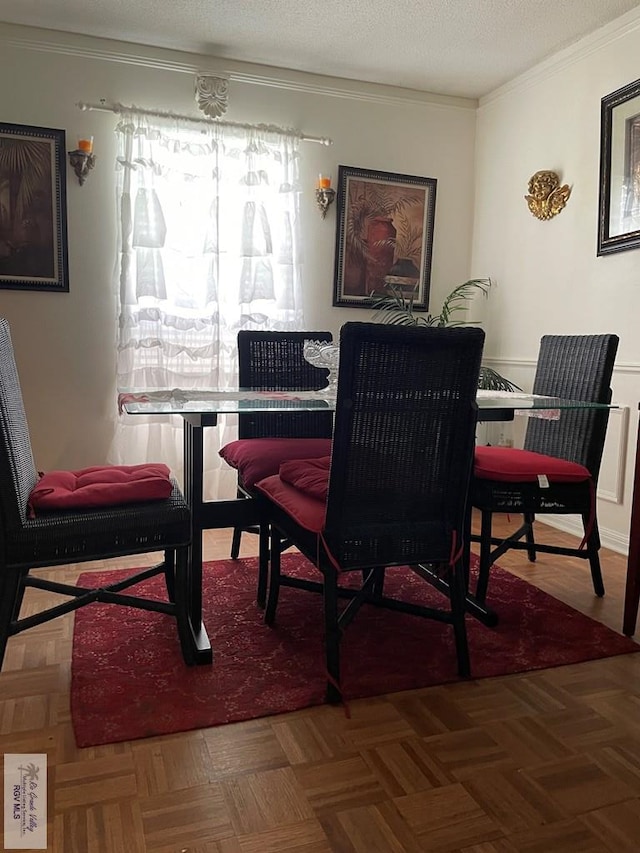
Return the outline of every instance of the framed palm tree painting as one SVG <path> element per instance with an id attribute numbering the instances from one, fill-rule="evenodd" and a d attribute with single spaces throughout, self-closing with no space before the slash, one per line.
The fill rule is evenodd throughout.
<path id="1" fill-rule="evenodd" d="M 437 180 L 432 178 L 369 170 L 339 165 L 337 197 L 337 223 L 333 306 L 372 308 L 377 300 L 394 289 L 410 300 L 416 310 L 428 310 Z"/>
<path id="2" fill-rule="evenodd" d="M 0 123 L 0 288 L 11 289 L 69 291 L 68 272 L 66 192 L 65 149 L 65 130 Z"/>

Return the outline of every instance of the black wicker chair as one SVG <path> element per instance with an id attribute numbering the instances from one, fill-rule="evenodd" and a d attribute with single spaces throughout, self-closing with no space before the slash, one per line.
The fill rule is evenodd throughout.
<path id="1" fill-rule="evenodd" d="M 609 408 L 563 410 L 558 420 L 529 418 L 523 448 L 477 447 L 471 490 L 471 504 L 481 512 L 481 533 L 470 538 L 480 544 L 480 562 L 475 594 L 476 601 L 485 603 L 491 565 L 509 549 L 526 550 L 530 561 L 535 561 L 537 552 L 578 557 L 589 560 L 595 595 L 605 595 L 599 557 L 600 542 L 596 511 L 596 491 L 609 414 Z M 547 334 L 541 340 L 533 389 L 534 394 L 605 404 L 611 401 L 611 380 L 619 338 L 612 334 L 571 336 Z M 581 516 L 584 530 L 584 540 L 575 548 L 535 542 L 533 528 L 536 514 L 576 514 Z M 491 535 L 493 513 L 522 513 L 523 523 L 504 540 Z"/>
<path id="2" fill-rule="evenodd" d="M 3 663 L 8 637 L 95 601 L 109 602 L 165 613 L 176 619 L 179 638 L 185 662 L 193 663 L 196 649 L 195 632 L 190 620 L 187 551 L 190 540 L 190 511 L 176 483 L 169 498 L 98 509 L 48 512 L 31 517 L 28 509 L 29 497 L 39 478 L 33 459 L 29 433 L 8 324 L 4 318 L 0 321 L 0 669 Z M 83 588 L 30 575 L 32 569 L 160 551 L 165 553 L 163 562 L 156 566 L 134 572 L 126 579 L 99 589 Z M 21 619 L 19 615 L 25 590 L 29 586 L 70 597 L 60 604 Z M 141 579 L 164 573 L 169 601 L 157 601 L 121 593 Z"/>
<path id="3" fill-rule="evenodd" d="M 219 454 L 238 471 L 238 498 L 251 498 L 255 496 L 254 484 L 256 480 L 278 471 L 280 462 L 286 459 L 327 455 L 330 451 L 330 442 L 333 426 L 333 412 L 303 412 L 269 413 L 252 412 L 238 415 L 238 440 L 225 445 Z M 239 384 L 242 388 L 289 390 L 318 390 L 327 385 L 328 370 L 311 365 L 303 356 L 304 341 L 311 339 L 326 342 L 333 341 L 332 333 L 324 331 L 264 331 L 240 330 L 237 340 Z M 260 527 L 234 528 L 230 558 L 238 558 L 243 531 L 258 534 Z M 259 574 L 257 599 L 260 606 L 264 606 L 267 580 L 267 568 L 262 562 Z M 263 533 L 268 537 L 268 528 L 264 528 Z"/>
<path id="4" fill-rule="evenodd" d="M 467 676 L 470 668 L 465 619 L 465 575 L 461 560 L 468 487 L 472 467 L 477 409 L 475 399 L 485 333 L 478 328 L 422 328 L 348 322 L 341 331 L 339 380 L 332 455 L 326 462 L 324 484 L 310 489 L 309 482 L 322 466 L 322 459 L 282 465 L 279 473 L 256 484 L 272 530 L 269 591 L 265 616 L 266 623 L 273 624 L 281 586 L 290 586 L 324 593 L 327 701 L 341 699 L 339 649 L 341 634 L 363 602 L 442 621 L 453 626 L 459 674 Z M 449 604 L 443 608 L 420 606 L 384 596 L 384 572 L 400 565 L 431 582 L 420 564 L 438 565 L 448 585 Z M 282 575 L 280 557 L 282 539 L 292 542 L 321 572 L 321 582 Z M 342 572 L 362 572 L 362 583 L 357 591 L 338 586 Z M 349 603 L 339 615 L 338 598 L 349 597 Z"/>

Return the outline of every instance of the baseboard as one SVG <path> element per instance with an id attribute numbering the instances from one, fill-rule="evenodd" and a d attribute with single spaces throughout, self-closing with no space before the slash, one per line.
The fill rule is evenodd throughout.
<path id="1" fill-rule="evenodd" d="M 554 528 L 573 535 L 580 539 L 583 537 L 583 528 L 581 522 L 577 519 L 574 521 L 572 516 L 559 516 L 561 515 L 550 516 L 541 514 L 535 517 L 547 525 Z M 600 527 L 600 537 L 602 546 L 616 552 L 627 556 L 629 544 L 628 538 L 611 529 L 604 529 Z"/>

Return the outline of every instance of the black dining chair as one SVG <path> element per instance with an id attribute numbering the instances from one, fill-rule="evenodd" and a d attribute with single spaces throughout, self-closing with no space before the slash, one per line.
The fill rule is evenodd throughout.
<path id="1" fill-rule="evenodd" d="M 508 549 L 526 550 L 529 561 L 534 562 L 538 552 L 588 559 L 595 595 L 605 595 L 599 556 L 600 542 L 598 525 L 596 492 L 609 415 L 609 408 L 563 409 L 556 419 L 529 417 L 523 448 L 479 446 L 476 450 L 470 502 L 481 513 L 481 533 L 471 538 L 480 544 L 479 568 L 474 597 L 479 603 L 485 603 L 491 567 Z M 608 405 L 612 399 L 611 380 L 619 339 L 613 334 L 590 335 L 545 335 L 541 340 L 533 388 L 533 394 Z M 537 515 L 576 514 L 581 516 L 584 535 L 579 547 L 567 547 L 538 542 L 534 536 L 534 523 Z M 492 532 L 492 520 L 495 513 L 522 514 L 522 524 L 506 537 L 495 537 Z"/>
<path id="2" fill-rule="evenodd" d="M 171 479 L 168 497 L 123 505 L 78 507 L 73 509 L 32 510 L 31 501 L 41 480 L 34 462 L 28 427 L 8 322 L 0 318 L 0 669 L 3 664 L 8 638 L 83 606 L 99 601 L 163 613 L 175 619 L 183 656 L 187 663 L 195 663 L 197 626 L 191 625 L 189 579 L 187 555 L 191 534 L 190 511 L 177 484 Z M 164 551 L 163 561 L 153 567 L 131 571 L 126 578 L 103 587 L 94 588 L 53 581 L 31 571 L 38 569 L 151 552 Z M 66 600 L 34 614 L 20 617 L 24 594 L 29 587 L 63 595 Z M 146 598 L 124 592 L 133 585 L 157 574 L 164 574 L 167 591 L 167 601 Z"/>
<path id="3" fill-rule="evenodd" d="M 329 454 L 333 424 L 333 413 L 329 411 L 301 411 L 276 413 L 247 412 L 238 415 L 238 439 L 223 446 L 219 451 L 221 456 L 238 474 L 237 494 L 239 498 L 254 498 L 256 481 L 279 471 L 280 463 L 288 459 L 323 456 Z M 314 366 L 304 358 L 304 340 L 333 341 L 332 333 L 325 331 L 280 331 L 240 330 L 237 337 L 239 386 L 243 388 L 286 390 L 317 390 L 327 386 L 328 370 Z M 230 558 L 238 559 L 242 532 L 260 533 L 260 526 L 234 527 Z M 260 606 L 264 606 L 266 591 L 266 566 L 261 564 L 259 571 L 257 599 Z M 264 535 L 268 536 L 268 529 L 264 528 Z"/>
<path id="4" fill-rule="evenodd" d="M 255 485 L 271 525 L 269 588 L 265 620 L 273 625 L 281 587 L 291 587 L 323 593 L 328 702 L 340 700 L 340 640 L 343 632 L 363 603 L 442 621 L 452 626 L 459 675 L 469 675 L 470 665 L 465 619 L 465 577 L 461 560 L 469 479 L 471 474 L 477 415 L 476 394 L 484 336 L 479 328 L 406 327 L 371 323 L 348 322 L 341 328 L 340 363 L 333 444 L 329 458 L 285 462 L 278 472 Z M 441 607 L 401 601 L 384 595 L 385 572 L 412 571 L 429 582 L 420 564 L 437 565 L 449 588 Z M 319 581 L 282 574 L 280 557 L 283 541 L 293 543 L 319 571 Z M 356 590 L 340 584 L 348 575 L 362 582 Z M 338 609 L 341 598 L 348 597 L 346 608 Z M 426 644 L 424 666 L 428 666 L 429 649 Z"/>

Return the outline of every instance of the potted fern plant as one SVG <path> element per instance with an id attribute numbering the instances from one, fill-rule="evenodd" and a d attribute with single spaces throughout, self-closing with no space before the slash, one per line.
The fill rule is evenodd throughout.
<path id="1" fill-rule="evenodd" d="M 491 279 L 471 279 L 456 286 L 446 297 L 439 314 L 435 315 L 425 312 L 415 312 L 412 294 L 407 295 L 400 286 L 392 284 L 387 285 L 385 295 L 371 294 L 375 311 L 373 320 L 392 324 L 441 327 L 474 324 L 471 320 L 461 319 L 458 312 L 467 310 L 467 302 L 477 290 L 486 296 L 492 284 Z M 523 390 L 518 386 L 491 368 L 483 365 L 480 371 L 478 387 L 481 389 L 499 391 L 510 391 Z"/>

